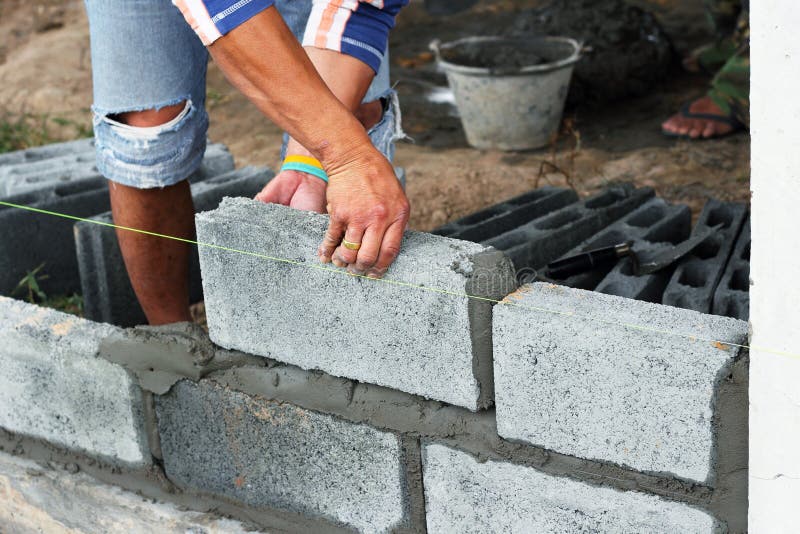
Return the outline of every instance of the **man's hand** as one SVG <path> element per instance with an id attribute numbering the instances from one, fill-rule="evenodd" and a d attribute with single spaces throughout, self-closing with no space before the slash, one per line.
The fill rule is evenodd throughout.
<path id="1" fill-rule="evenodd" d="M 407 225 L 410 210 L 408 201 L 390 163 L 371 144 L 362 148 L 359 153 L 350 155 L 343 164 L 328 168 L 329 182 L 327 193 L 327 209 L 330 215 L 330 223 L 318 253 L 323 262 L 331 261 L 338 267 L 347 267 L 349 272 L 379 278 L 383 275 L 399 253 L 402 237 Z M 361 244 L 359 250 L 348 249 L 342 243 L 343 238 L 349 242 Z"/>
<path id="2" fill-rule="evenodd" d="M 324 213 L 326 205 L 326 190 L 327 184 L 321 179 L 299 171 L 287 170 L 281 172 L 274 178 L 256 195 L 255 199 L 265 203 L 271 203 L 280 204 L 303 210 Z"/>

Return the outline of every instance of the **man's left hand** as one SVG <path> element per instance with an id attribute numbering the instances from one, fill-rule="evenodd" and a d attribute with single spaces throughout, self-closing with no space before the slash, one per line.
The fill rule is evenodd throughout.
<path id="1" fill-rule="evenodd" d="M 274 178 L 256 195 L 255 199 L 262 202 L 280 204 L 303 210 L 325 213 L 327 184 L 321 179 L 303 172 L 291 170 L 286 170 L 281 172 Z"/>

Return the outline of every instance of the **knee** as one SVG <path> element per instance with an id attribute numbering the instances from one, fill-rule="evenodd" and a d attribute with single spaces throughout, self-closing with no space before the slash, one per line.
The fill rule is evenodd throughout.
<path id="1" fill-rule="evenodd" d="M 139 111 L 132 111 L 120 113 L 112 116 L 110 118 L 124 124 L 134 127 L 152 127 L 162 125 L 167 123 L 179 116 L 186 106 L 186 100 L 176 104 L 167 106 L 157 109 L 151 109 Z"/>
<path id="2" fill-rule="evenodd" d="M 203 108 L 194 106 L 189 99 L 173 104 L 156 108 L 133 110 L 94 110 L 94 129 L 98 171 L 107 178 L 120 184 L 143 189 L 169 186 L 185 179 L 199 168 L 205 151 L 208 117 Z"/>

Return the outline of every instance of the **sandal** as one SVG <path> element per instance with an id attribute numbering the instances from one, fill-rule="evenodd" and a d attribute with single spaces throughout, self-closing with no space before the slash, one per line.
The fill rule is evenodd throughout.
<path id="1" fill-rule="evenodd" d="M 675 133 L 662 128 L 662 134 L 668 137 L 675 138 L 679 138 L 695 140 L 716 139 L 720 139 L 746 129 L 745 125 L 733 115 L 728 116 L 706 113 L 696 113 L 689 111 L 693 102 L 688 102 L 682 106 L 680 112 L 681 116 L 686 118 L 710 121 L 725 124 L 733 127 L 729 132 L 709 137 L 703 137 L 693 138 L 686 134 Z"/>

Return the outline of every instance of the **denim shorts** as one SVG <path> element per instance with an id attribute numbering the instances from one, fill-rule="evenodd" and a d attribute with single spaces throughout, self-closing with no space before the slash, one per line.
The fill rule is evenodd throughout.
<path id="1" fill-rule="evenodd" d="M 121 184 L 143 189 L 169 186 L 186 179 L 200 166 L 206 148 L 208 117 L 205 107 L 206 75 L 208 52 L 176 7 L 168 0 L 85 0 L 90 29 L 94 95 L 93 118 L 98 170 L 108 179 Z M 394 154 L 394 141 L 402 136 L 397 96 L 389 86 L 388 52 L 363 101 L 367 102 L 382 98 L 387 104 L 382 120 L 368 132 L 373 143 L 391 162 Z M 162 108 L 186 101 L 184 109 L 176 118 L 166 124 L 147 128 L 130 126 L 114 120 L 113 116 L 126 112 Z M 300 40 L 312 6 L 312 0 L 277 0 L 276 6 L 293 33 Z"/>

